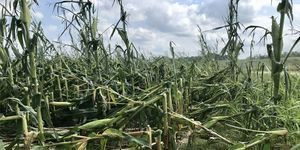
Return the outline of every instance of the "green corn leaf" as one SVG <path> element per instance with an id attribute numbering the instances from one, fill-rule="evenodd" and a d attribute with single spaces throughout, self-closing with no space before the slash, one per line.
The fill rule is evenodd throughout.
<path id="1" fill-rule="evenodd" d="M 136 138 L 122 131 L 115 129 L 111 128 L 106 130 L 103 132 L 103 135 L 108 136 L 114 138 L 119 138 L 127 140 L 130 142 L 133 142 L 139 145 L 140 146 L 149 147 L 149 146 L 148 142 L 142 139 Z"/>
<path id="2" fill-rule="evenodd" d="M 79 129 L 87 130 L 95 128 L 99 128 L 107 126 L 112 123 L 115 119 L 116 118 L 106 118 L 108 119 L 103 119 L 90 122 L 83 125 L 79 126 Z"/>
<path id="3" fill-rule="evenodd" d="M 250 141 L 249 144 L 242 144 L 240 143 L 236 144 L 228 149 L 232 150 L 245 150 L 257 145 L 265 141 L 266 140 L 268 139 L 264 136 L 260 136 Z"/>
<path id="4" fill-rule="evenodd" d="M 121 19 L 120 18 L 114 27 L 112 32 L 110 36 L 110 40 L 112 38 L 115 32 L 118 28 L 119 22 L 120 24 Z"/>
<path id="5" fill-rule="evenodd" d="M 120 28 L 117 28 L 118 33 L 126 46 L 127 47 L 129 47 L 129 40 L 127 35 L 127 31 L 124 30 Z"/>
<path id="6" fill-rule="evenodd" d="M 290 49 L 288 53 L 283 62 L 283 64 L 285 64 L 288 58 L 296 46 L 300 40 L 300 37 L 298 37 Z"/>

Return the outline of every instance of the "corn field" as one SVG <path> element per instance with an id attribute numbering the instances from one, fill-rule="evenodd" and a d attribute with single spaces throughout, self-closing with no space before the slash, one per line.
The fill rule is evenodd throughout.
<path id="1" fill-rule="evenodd" d="M 285 22 L 293 22 L 293 2 L 289 0 L 281 0 L 277 8 L 279 18 L 272 17 L 272 24 L 268 27 L 264 27 L 253 25 L 243 28 L 239 21 L 239 16 L 238 12 L 239 0 L 229 0 L 228 14 L 224 26 L 215 28 L 212 30 L 226 30 L 227 36 L 224 47 L 219 50 L 222 56 L 227 56 L 226 65 L 220 65 L 219 61 L 214 59 L 211 47 L 208 43 L 199 25 L 199 43 L 203 56 L 192 60 L 177 57 L 175 43 L 171 41 L 169 45 L 171 57 L 148 57 L 139 52 L 128 36 L 127 23 L 127 14 L 122 0 L 115 0 L 111 3 L 119 7 L 120 15 L 111 33 L 110 38 L 117 36 L 121 39 L 123 43 L 106 46 L 103 37 L 98 28 L 99 19 L 96 13 L 94 4 L 88 0 L 80 0 L 60 1 L 54 4 L 53 9 L 67 25 L 61 34 L 61 39 L 68 35 L 72 44 L 54 43 L 45 36 L 42 23 L 34 21 L 31 10 L 33 5 L 38 5 L 39 0 L 9 0 L 1 3 L 0 34 L 0 149 L 76 149 L 80 150 L 133 149 L 180 150 L 249 149 L 261 149 L 265 150 L 278 149 L 300 149 L 300 94 L 300 75 L 289 74 L 286 62 L 300 39 L 299 37 L 288 51 L 288 55 L 283 58 L 283 32 Z M 269 37 L 272 41 L 264 46 L 270 60 L 268 64 L 260 63 L 256 67 L 251 60 L 240 65 L 238 57 L 243 50 L 244 40 L 240 37 L 240 32 L 247 32 L 254 36 L 254 32 L 265 32 L 263 39 Z M 78 55 L 70 56 L 60 52 L 61 47 L 67 47 Z M 66 16 L 66 12 L 72 12 L 71 20 Z M 270 68 L 271 74 L 266 74 L 266 68 Z M 250 46 L 255 49 L 255 44 Z"/>

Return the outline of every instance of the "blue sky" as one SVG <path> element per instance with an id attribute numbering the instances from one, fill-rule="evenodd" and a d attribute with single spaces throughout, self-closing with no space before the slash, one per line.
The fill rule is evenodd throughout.
<path id="1" fill-rule="evenodd" d="M 129 24 L 128 29 L 129 33 L 129 37 L 134 44 L 145 54 L 160 55 L 169 55 L 169 49 L 168 44 L 170 40 L 176 43 L 175 51 L 180 55 L 198 55 L 199 53 L 197 24 L 204 30 L 208 30 L 223 25 L 227 12 L 228 0 L 146 0 L 124 0 L 125 9 L 129 14 Z M 271 24 L 271 15 L 278 17 L 278 13 L 275 11 L 279 0 L 273 0 L 273 5 L 270 0 L 240 0 L 240 20 L 245 26 L 252 25 L 259 25 L 270 28 Z M 53 5 L 57 0 L 45 1 L 47 0 L 39 0 L 39 7 L 35 7 L 33 14 L 37 21 L 42 21 L 44 29 L 50 40 L 57 40 L 58 35 L 62 32 L 64 26 L 61 24 L 61 20 L 57 17 L 55 11 L 53 14 Z M 99 26 L 100 32 L 104 31 L 118 20 L 119 14 L 119 9 L 117 5 L 112 6 L 112 0 L 92 0 L 99 11 Z M 206 32 L 206 38 L 211 45 L 215 46 L 216 41 L 226 37 L 225 31 Z M 250 39 L 246 33 L 241 36 L 245 39 L 245 52 L 241 54 L 241 58 L 246 58 L 249 54 L 249 47 Z M 116 37 L 111 40 L 108 38 L 111 32 L 111 29 L 104 33 L 105 43 L 120 43 L 120 39 Z M 289 48 L 297 36 L 285 36 L 285 51 Z M 265 54 L 266 51 L 263 45 L 257 43 L 254 54 Z M 300 13 L 300 2 L 294 3 L 294 14 Z M 294 24 L 296 29 L 300 27 L 300 18 L 296 14 Z M 290 26 L 287 22 L 285 33 L 289 33 Z M 68 44 L 69 38 L 63 38 L 62 41 Z M 219 41 L 219 50 L 223 44 Z"/>

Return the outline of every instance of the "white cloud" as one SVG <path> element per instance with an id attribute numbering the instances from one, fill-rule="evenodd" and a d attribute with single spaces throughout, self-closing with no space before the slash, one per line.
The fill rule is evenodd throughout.
<path id="1" fill-rule="evenodd" d="M 271 6 L 276 8 L 278 3 L 279 3 L 279 0 L 248 0 L 246 3 L 250 3 L 248 4 L 250 5 L 254 8 L 256 12 L 260 11 L 265 7 L 269 7 Z M 241 1 L 242 3 L 243 3 L 243 1 Z M 244 0 L 244 4 L 245 2 Z"/>
<path id="2" fill-rule="evenodd" d="M 199 13 L 199 4 L 187 4 L 175 3 L 170 0 L 161 1 L 157 0 L 147 1 L 129 0 L 124 2 L 125 8 L 129 15 L 129 36 L 134 43 L 142 48 L 149 49 L 155 54 L 164 54 L 168 53 L 169 49 L 169 41 L 173 41 L 177 44 L 177 48 L 183 50 L 188 53 L 189 49 L 195 50 L 191 53 L 195 55 L 194 51 L 198 49 L 198 46 L 196 42 L 197 38 L 197 24 L 201 24 L 204 27 L 211 27 L 215 23 L 210 23 L 210 19 L 209 19 L 204 15 Z M 103 24 L 111 24 L 117 22 L 117 18 L 119 17 L 118 6 L 116 5 L 112 7 L 110 2 L 104 0 L 100 5 L 100 24 L 102 24 L 102 30 L 103 28 Z"/>
<path id="3" fill-rule="evenodd" d="M 173 40 L 176 44 L 175 51 L 179 52 L 183 52 L 189 55 L 197 55 L 200 48 L 197 42 L 198 38 L 197 24 L 201 27 L 202 30 L 207 30 L 224 25 L 228 10 L 228 0 L 125 0 L 123 1 L 127 14 L 129 14 L 128 21 L 128 32 L 130 40 L 138 47 L 145 52 L 157 55 L 164 55 L 169 53 L 169 42 Z M 239 15 L 241 23 L 245 26 L 252 25 L 259 25 L 267 28 L 271 28 L 271 16 L 279 17 L 276 8 L 279 0 L 273 0 L 273 4 L 271 4 L 271 0 L 241 0 L 239 7 Z M 119 8 L 118 4 L 112 5 L 113 0 L 92 0 L 96 5 L 99 16 L 99 29 L 101 33 L 113 24 L 117 22 L 119 18 Z M 217 31 L 206 32 L 208 43 L 214 45 L 216 40 L 227 36 L 224 30 Z M 121 43 L 121 39 L 116 34 L 112 41 L 109 41 L 109 37 L 113 28 L 111 28 L 104 33 L 104 40 L 113 44 L 117 43 Z M 249 50 L 249 41 L 251 40 L 247 33 L 241 36 L 246 39 L 245 53 L 240 57 L 247 57 Z M 290 47 L 291 43 L 295 40 L 296 36 L 287 36 L 285 42 L 285 47 Z M 265 53 L 265 47 L 258 44 L 255 50 L 255 54 L 260 53 Z M 300 14 L 300 4 L 296 3 L 294 6 L 294 14 Z M 48 26 L 47 29 L 50 33 L 57 29 L 53 26 L 52 27 Z M 299 26 L 300 22 L 299 18 L 295 18 L 295 27 Z M 257 31 L 256 36 L 259 37 L 262 33 L 258 29 Z M 287 20 L 286 29 L 289 28 Z M 70 18 L 71 13 L 66 16 Z M 58 23 L 61 21 L 55 19 Z M 219 47 L 223 46 L 221 43 Z"/>

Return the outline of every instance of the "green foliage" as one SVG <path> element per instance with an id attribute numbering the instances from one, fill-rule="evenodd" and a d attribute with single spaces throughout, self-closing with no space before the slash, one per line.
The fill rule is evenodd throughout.
<path id="1" fill-rule="evenodd" d="M 281 14 L 280 23 L 272 18 L 272 31 L 256 26 L 251 26 L 245 29 L 264 29 L 266 35 L 270 34 L 272 38 L 272 44 L 268 44 L 267 48 L 271 65 L 263 60 L 254 60 L 251 55 L 250 60 L 239 61 L 238 56 L 243 47 L 243 43 L 239 36 L 238 7 L 239 0 L 231 0 L 229 4 L 229 13 L 226 25 L 215 29 L 226 28 L 228 38 L 222 51 L 222 55 L 216 53 L 217 49 L 212 48 L 207 42 L 204 34 L 199 27 L 199 41 L 202 53 L 201 58 L 181 58 L 176 55 L 176 46 L 174 42 L 169 42 L 171 57 L 145 57 L 138 51 L 128 37 L 127 24 L 127 14 L 124 8 L 122 0 L 115 1 L 120 8 L 120 17 L 113 29 L 110 37 L 119 36 L 123 43 L 114 47 L 104 45 L 102 35 L 98 30 L 98 20 L 95 8 L 91 1 L 85 0 L 60 1 L 55 4 L 58 14 L 67 24 L 60 37 L 69 31 L 72 44 L 56 43 L 60 46 L 68 46 L 73 52 L 78 52 L 76 56 L 68 56 L 63 53 L 58 53 L 57 47 L 44 35 L 41 23 L 32 22 L 29 0 L 15 0 L 10 2 L 15 11 L 11 11 L 4 6 L 0 21 L 0 138 L 0 149 L 110 149 L 125 148 L 148 149 L 154 148 L 161 149 L 174 149 L 178 148 L 199 149 L 285 149 L 289 148 L 298 149 L 300 140 L 299 131 L 299 79 L 298 72 L 290 72 L 286 66 L 297 59 L 287 58 L 295 53 L 293 51 L 300 38 L 298 38 L 282 61 L 282 32 L 285 14 L 293 21 L 292 5 L 291 1 L 283 0 L 278 6 L 278 10 Z M 74 14 L 70 20 L 65 16 L 66 12 Z M 285 96 L 285 101 L 278 101 L 282 92 Z M 278 95 L 274 96 L 275 84 Z M 20 47 L 15 46 L 13 41 L 17 42 Z M 271 78 L 264 77 L 270 74 Z"/>

